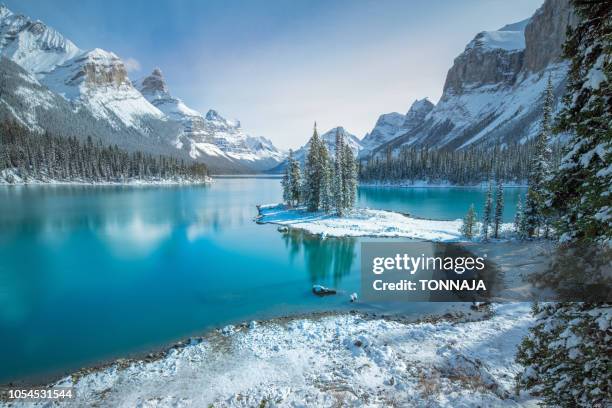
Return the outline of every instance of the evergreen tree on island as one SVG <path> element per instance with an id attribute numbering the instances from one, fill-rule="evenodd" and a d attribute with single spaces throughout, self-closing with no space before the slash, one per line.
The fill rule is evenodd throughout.
<path id="1" fill-rule="evenodd" d="M 301 186 L 301 174 L 299 164 L 293 156 L 293 151 L 290 149 L 287 163 L 281 183 L 283 188 L 283 200 L 290 206 L 296 206 L 300 204 Z"/>
<path id="2" fill-rule="evenodd" d="M 304 201 L 308 211 L 314 212 L 319 210 L 321 195 L 321 185 L 325 176 L 325 168 L 326 164 L 321 157 L 321 152 L 325 147 L 318 134 L 315 122 L 313 134 L 309 142 L 309 148 L 305 162 L 303 191 Z"/>
<path id="3" fill-rule="evenodd" d="M 302 177 L 299 162 L 294 158 L 291 149 L 288 163 L 290 179 L 290 199 L 293 206 L 297 206 L 301 201 L 302 181 Z"/>
<path id="4" fill-rule="evenodd" d="M 358 178 L 357 163 L 350 147 L 347 143 L 343 143 L 342 157 L 343 187 L 343 201 L 345 209 L 350 209 L 354 207 L 355 203 L 358 184 Z"/>
<path id="5" fill-rule="evenodd" d="M 578 273 L 586 284 L 609 285 L 609 274 L 597 274 L 599 270 L 593 267 L 598 258 L 591 254 L 604 253 L 599 259 L 609 256 L 612 237 L 612 207 L 610 203 L 612 144 L 612 105 L 610 101 L 612 77 L 612 1 L 594 2 L 573 0 L 572 4 L 581 19 L 576 27 L 569 30 L 563 54 L 571 60 L 565 104 L 559 119 L 559 130 L 569 132 L 571 137 L 559 168 L 553 172 L 548 205 L 554 214 L 556 232 L 559 236 L 560 248 L 558 259 L 552 261 L 562 267 L 550 269 L 543 277 L 561 287 L 566 284 L 564 263 L 568 262 L 575 267 L 569 273 Z M 517 377 L 518 387 L 542 398 L 544 404 L 551 406 L 580 407 L 612 406 L 612 384 L 610 370 L 610 328 L 612 324 L 611 304 L 594 301 L 536 304 L 533 311 L 536 321 L 529 334 L 520 345 L 516 360 L 526 368 Z"/>
<path id="6" fill-rule="evenodd" d="M 343 135 L 338 128 L 336 130 L 335 150 L 334 171 L 333 187 L 334 203 L 335 209 L 338 216 L 343 216 L 346 208 L 346 199 L 344 191 L 346 182 L 345 177 L 344 142 Z"/>

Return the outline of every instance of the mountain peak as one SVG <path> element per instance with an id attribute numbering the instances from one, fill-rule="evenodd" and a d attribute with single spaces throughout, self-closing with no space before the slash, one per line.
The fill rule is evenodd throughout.
<path id="1" fill-rule="evenodd" d="M 28 71 L 38 75 L 47 72 L 82 52 L 77 46 L 54 29 L 37 20 L 33 20 L 23 15 L 15 14 L 4 5 L 0 5 L 0 54 L 10 59 Z"/>
<path id="2" fill-rule="evenodd" d="M 158 97 L 162 96 L 167 96 L 169 93 L 167 86 L 160 68 L 155 67 L 151 74 L 136 82 L 136 86 L 140 91 L 143 95 L 148 96 L 150 95 Z"/>
<path id="3" fill-rule="evenodd" d="M 407 116 L 418 113 L 427 111 L 427 113 L 433 109 L 435 105 L 431 102 L 429 101 L 427 97 L 426 97 L 422 99 L 417 99 L 414 101 L 406 115 Z"/>

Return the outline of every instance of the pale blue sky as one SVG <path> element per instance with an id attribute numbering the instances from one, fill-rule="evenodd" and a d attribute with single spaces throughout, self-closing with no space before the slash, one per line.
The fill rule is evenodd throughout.
<path id="1" fill-rule="evenodd" d="M 131 63 L 130 78 L 135 79 L 145 75 L 157 66 L 162 69 L 172 93 L 190 106 L 205 113 L 211 107 L 228 117 L 239 119 L 250 134 L 268 136 L 281 148 L 298 147 L 310 136 L 313 121 L 317 121 L 323 131 L 340 124 L 359 137 L 370 131 L 380 114 L 395 111 L 405 113 L 414 99 L 428 97 L 435 103 L 440 98 L 446 73 L 454 59 L 478 31 L 494 29 L 529 17 L 544 0 L 476 0 L 380 1 L 266 0 L 174 1 L 4 0 L 9 9 L 44 21 L 64 34 L 83 49 L 99 47 L 112 51 Z"/>

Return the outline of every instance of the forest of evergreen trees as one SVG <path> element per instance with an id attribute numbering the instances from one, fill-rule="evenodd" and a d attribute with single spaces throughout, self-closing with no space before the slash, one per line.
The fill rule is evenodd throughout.
<path id="1" fill-rule="evenodd" d="M 71 137 L 64 137 L 47 133 L 41 135 L 33 132 L 13 122 L 0 122 L 0 179 L 10 182 L 25 181 L 97 182 L 160 181 L 180 181 L 199 182 L 207 180 L 208 168 L 202 163 L 187 163 L 177 158 L 165 156 L 155 156 L 139 152 L 130 153 L 115 146 L 105 146 L 100 142 L 95 142 L 90 138 L 83 142 Z"/>
<path id="2" fill-rule="evenodd" d="M 491 178 L 499 178 L 504 182 L 523 183 L 528 179 L 531 163 L 535 150 L 535 142 L 531 141 L 524 144 L 514 144 L 502 148 L 474 147 L 458 150 L 440 150 L 423 148 L 407 147 L 402 148 L 398 154 L 387 153 L 385 158 L 377 157 L 361 163 L 359 175 L 362 182 L 401 182 L 424 181 L 433 183 L 448 182 L 452 184 L 467 185 L 485 182 Z M 553 165 L 559 162 L 561 154 L 560 144 L 555 144 L 552 149 L 552 159 Z"/>
<path id="3" fill-rule="evenodd" d="M 336 130 L 335 157 L 331 157 L 326 145 L 318 134 L 315 123 L 314 133 L 308 144 L 309 148 L 305 162 L 303 172 L 300 168 L 299 164 L 290 150 L 288 161 L 283 178 L 281 182 L 283 189 L 283 198 L 286 204 L 293 206 L 305 205 L 309 212 L 322 211 L 329 213 L 333 212 L 340 217 L 354 207 L 357 189 L 357 164 L 350 146 L 345 142 L 343 133 Z"/>

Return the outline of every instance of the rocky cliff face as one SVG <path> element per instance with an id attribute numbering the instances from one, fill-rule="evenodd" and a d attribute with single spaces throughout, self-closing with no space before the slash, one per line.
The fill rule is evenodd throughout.
<path id="1" fill-rule="evenodd" d="M 475 87 L 489 84 L 502 86 L 513 84 L 522 67 L 524 55 L 523 51 L 525 44 L 523 30 L 528 20 L 508 26 L 494 32 L 481 32 L 468 44 L 464 52 L 457 57 L 448 73 L 444 87 L 444 94 L 458 94 Z"/>
<path id="2" fill-rule="evenodd" d="M 577 21 L 568 0 L 546 0 L 540 9 L 529 19 L 503 27 L 499 30 L 478 33 L 455 60 L 453 66 L 449 69 L 440 101 L 418 124 L 372 150 L 372 155 L 382 154 L 389 149 L 398 149 L 404 146 L 422 146 L 458 149 L 474 144 L 484 144 L 493 145 L 521 141 L 531 138 L 538 132 L 541 115 L 542 96 L 548 77 L 552 79 L 557 107 L 561 100 L 567 75 L 567 63 L 561 60 L 561 46 L 564 42 L 567 25 Z"/>
<path id="3" fill-rule="evenodd" d="M 546 68 L 546 66 L 552 63 L 558 62 L 562 51 L 562 46 L 565 41 L 567 26 L 575 26 L 578 21 L 578 18 L 571 8 L 569 0 L 548 0 L 536 12 L 531 19 L 531 23 L 525 27 L 525 39 L 526 47 L 524 53 L 524 63 L 523 70 L 527 72 L 538 72 Z"/>

